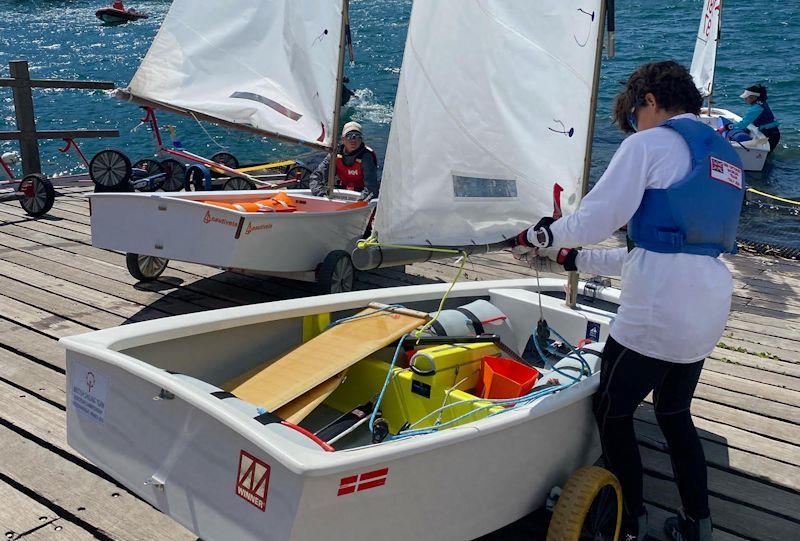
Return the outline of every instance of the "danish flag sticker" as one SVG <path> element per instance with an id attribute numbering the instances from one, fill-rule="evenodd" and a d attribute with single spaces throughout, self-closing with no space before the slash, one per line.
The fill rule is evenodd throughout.
<path id="1" fill-rule="evenodd" d="M 340 480 L 337 496 L 341 496 L 359 491 L 361 491 L 385 485 L 388 477 L 389 468 L 380 468 L 382 469 L 361 473 L 361 474 L 345 477 Z"/>
<path id="2" fill-rule="evenodd" d="M 263 512 L 266 508 L 267 496 L 270 473 L 270 466 L 242 449 L 240 453 L 236 487 L 236 494 L 249 503 L 258 508 Z"/>

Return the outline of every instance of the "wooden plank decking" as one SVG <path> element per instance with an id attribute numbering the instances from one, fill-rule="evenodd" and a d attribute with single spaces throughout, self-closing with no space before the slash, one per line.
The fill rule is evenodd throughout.
<path id="1" fill-rule="evenodd" d="M 55 341 L 62 336 L 175 314 L 314 294 L 309 284 L 261 279 L 191 264 L 173 263 L 159 282 L 138 286 L 125 270 L 124 255 L 91 247 L 88 208 L 80 188 L 64 189 L 48 217 L 31 220 L 15 202 L 0 204 L 0 485 L 0 532 L 8 539 L 42 539 L 195 540 L 190 532 L 144 503 L 76 453 L 66 443 L 64 354 Z M 717 540 L 789 541 L 800 538 L 800 300 L 800 263 L 740 254 L 727 260 L 736 280 L 731 317 L 723 339 L 706 364 L 693 406 L 693 414 L 705 447 Z M 653 535 L 659 539 L 662 520 L 680 506 L 665 445 L 650 405 L 643 405 L 636 416 L 646 474 L 645 485 Z M 361 289 L 452 280 L 457 268 L 452 260 L 362 274 L 357 285 Z M 477 280 L 527 276 L 533 273 L 504 253 L 471 258 L 464 278 Z"/>

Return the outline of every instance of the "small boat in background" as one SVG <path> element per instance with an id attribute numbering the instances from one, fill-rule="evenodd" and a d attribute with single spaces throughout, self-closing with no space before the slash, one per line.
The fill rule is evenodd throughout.
<path id="1" fill-rule="evenodd" d="M 740 121 L 741 117 L 726 109 L 712 106 L 717 50 L 721 34 L 722 0 L 705 0 L 702 13 L 690 70 L 695 83 L 703 98 L 708 100 L 708 106 L 701 109 L 700 120 L 715 129 L 724 123 L 735 123 Z M 729 140 L 741 159 L 746 171 L 762 171 L 770 148 L 768 139 L 756 126 L 751 124 L 743 132 L 744 138 Z"/>
<path id="2" fill-rule="evenodd" d="M 149 17 L 148 15 L 131 8 L 126 9 L 121 1 L 117 0 L 110 6 L 99 9 L 95 13 L 97 18 L 107 24 L 114 25 L 123 24 L 140 19 L 145 19 Z"/>

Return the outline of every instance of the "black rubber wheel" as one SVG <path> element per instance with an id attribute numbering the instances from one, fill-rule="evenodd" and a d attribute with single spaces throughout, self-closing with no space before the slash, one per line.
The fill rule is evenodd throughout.
<path id="1" fill-rule="evenodd" d="M 255 183 L 249 179 L 242 177 L 232 177 L 226 181 L 223 186 L 223 190 L 252 190 L 256 189 Z"/>
<path id="2" fill-rule="evenodd" d="M 286 174 L 286 180 L 297 180 L 297 188 L 309 188 L 309 178 L 312 172 L 309 168 L 302 165 L 296 164 L 289 168 Z"/>
<path id="3" fill-rule="evenodd" d="M 184 189 L 186 181 L 186 169 L 185 165 L 178 161 L 170 158 L 162 161 L 161 165 L 164 171 L 165 175 L 161 188 L 166 192 L 176 192 Z"/>
<path id="4" fill-rule="evenodd" d="M 164 173 L 164 169 L 161 164 L 161 163 L 156 160 L 147 158 L 149 159 L 141 159 L 133 164 L 133 177 L 134 181 L 154 176 L 159 174 Z M 165 179 L 161 178 L 160 179 L 151 181 L 139 188 L 139 191 L 146 192 L 154 191 L 160 189 Z"/>
<path id="5" fill-rule="evenodd" d="M 319 268 L 317 288 L 320 294 L 338 293 L 352 291 L 355 274 L 355 270 L 349 254 L 341 249 L 330 253 L 326 256 Z"/>
<path id="6" fill-rule="evenodd" d="M 211 161 L 216 163 L 221 164 L 233 169 L 239 169 L 240 164 L 237 158 L 232 154 L 228 152 L 220 152 L 215 154 L 211 157 Z"/>
<path id="7" fill-rule="evenodd" d="M 29 174 L 23 178 L 19 185 L 18 191 L 23 193 L 19 197 L 20 204 L 27 214 L 34 216 L 40 216 L 46 213 L 52 208 L 55 197 L 55 191 L 53 185 L 50 180 L 40 174 Z"/>
<path id="8" fill-rule="evenodd" d="M 89 172 L 91 180 L 98 186 L 108 189 L 112 189 L 124 186 L 129 183 L 132 177 L 132 166 L 128 157 L 123 153 L 113 149 L 107 149 L 97 153 L 91 160 L 89 166 Z"/>
<path id="9" fill-rule="evenodd" d="M 167 267 L 169 260 L 165 258 L 135 254 L 133 253 L 126 253 L 126 265 L 129 272 L 134 278 L 142 282 L 155 280 L 162 274 Z"/>

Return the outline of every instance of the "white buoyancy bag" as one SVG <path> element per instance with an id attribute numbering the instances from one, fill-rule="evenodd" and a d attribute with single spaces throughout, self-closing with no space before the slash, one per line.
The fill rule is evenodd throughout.
<path id="1" fill-rule="evenodd" d="M 455 309 L 443 310 L 431 326 L 432 331 L 439 336 L 449 336 L 453 337 L 476 336 L 482 334 L 496 334 L 494 327 L 508 325 L 507 316 L 491 303 L 485 300 L 478 300 Z M 431 318 L 436 314 L 431 313 Z"/>

